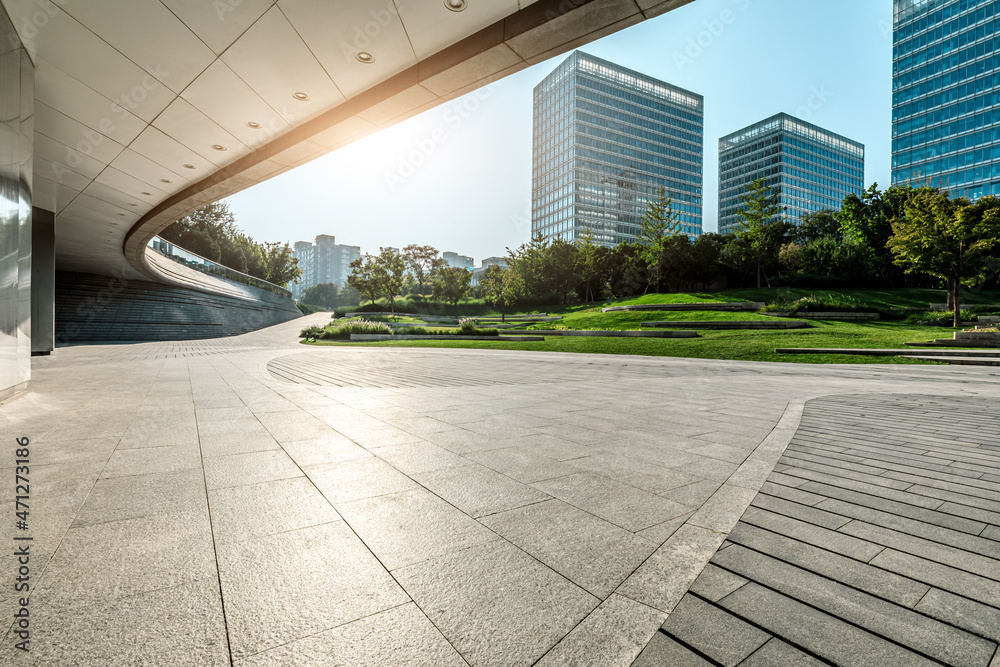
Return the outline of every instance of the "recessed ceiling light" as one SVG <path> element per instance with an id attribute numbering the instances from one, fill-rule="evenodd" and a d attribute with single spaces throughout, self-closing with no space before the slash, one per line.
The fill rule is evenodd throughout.
<path id="1" fill-rule="evenodd" d="M 253 129 L 260 129 L 261 125 L 260 124 L 256 122 L 251 121 L 246 123 L 248 127 L 252 128 Z"/>
<path id="2" fill-rule="evenodd" d="M 297 92 L 293 94 L 294 98 L 300 101 L 306 101 L 310 99 L 308 94 L 307 94 L 303 92 Z"/>
<path id="3" fill-rule="evenodd" d="M 467 7 L 467 0 L 444 0 L 445 7 L 454 12 L 459 12 L 465 10 Z"/>
<path id="4" fill-rule="evenodd" d="M 183 166 L 188 169 L 196 169 L 196 166 L 191 164 L 184 164 Z"/>
<path id="5" fill-rule="evenodd" d="M 172 181 L 167 179 L 161 179 L 159 180 L 163 183 L 168 183 L 166 184 L 172 183 Z"/>
<path id="6" fill-rule="evenodd" d="M 215 150 L 220 151 L 225 151 L 228 149 L 224 146 L 219 144 L 215 144 L 211 147 Z"/>
<path id="7" fill-rule="evenodd" d="M 360 52 L 356 54 L 356 59 L 360 62 L 364 64 L 370 64 L 375 62 L 375 57 L 371 53 L 367 52 Z"/>

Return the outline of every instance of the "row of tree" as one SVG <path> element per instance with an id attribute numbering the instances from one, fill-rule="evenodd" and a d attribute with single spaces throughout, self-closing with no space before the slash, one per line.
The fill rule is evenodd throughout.
<path id="1" fill-rule="evenodd" d="M 210 204 L 196 212 L 176 222 L 158 234 L 161 238 L 212 261 L 248 275 L 282 286 L 292 281 L 298 281 L 302 274 L 288 244 L 256 242 L 238 228 L 235 217 L 224 200 Z"/>
<path id="2" fill-rule="evenodd" d="M 881 192 L 875 184 L 860 195 L 847 196 L 840 211 L 823 211 L 805 216 L 796 224 L 785 218 L 779 193 L 760 180 L 748 186 L 735 232 L 725 235 L 706 233 L 694 240 L 682 233 L 671 199 L 662 188 L 642 216 L 638 241 L 611 247 L 597 245 L 588 230 L 576 243 L 536 236 L 507 255 L 507 267 L 493 265 L 481 278 L 476 292 L 503 313 L 514 304 L 528 300 L 534 303 L 567 303 L 573 294 L 582 301 L 713 286 L 922 286 L 947 285 L 950 306 L 960 318 L 959 287 L 993 286 L 1000 271 L 996 250 L 1000 243 L 1000 198 L 986 197 L 974 202 L 927 187 L 895 186 Z M 425 284 L 432 286 L 434 296 L 456 305 L 470 290 L 470 271 L 446 266 L 432 246 L 409 246 L 401 253 L 385 248 L 376 256 L 367 255 L 353 263 L 349 284 L 371 301 L 385 295 L 394 309 L 396 296 L 408 292 L 423 293 Z"/>
<path id="3" fill-rule="evenodd" d="M 349 285 L 372 302 L 383 296 L 389 300 L 390 308 L 395 312 L 396 298 L 406 293 L 423 295 L 425 286 L 431 287 L 433 296 L 456 305 L 469 292 L 472 275 L 467 269 L 448 266 L 440 257 L 437 250 L 430 246 L 409 245 L 401 253 L 391 248 L 381 248 L 378 255 L 366 254 L 351 263 L 352 272 L 347 281 Z"/>

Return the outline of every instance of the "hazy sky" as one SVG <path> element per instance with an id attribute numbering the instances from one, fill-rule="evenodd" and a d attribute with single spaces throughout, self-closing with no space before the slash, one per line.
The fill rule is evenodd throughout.
<path id="1" fill-rule="evenodd" d="M 472 256 L 479 262 L 528 240 L 530 231 L 532 89 L 565 58 L 566 54 L 513 75 L 466 97 L 441 106 L 228 199 L 241 227 L 257 240 L 287 242 L 312 239 L 319 234 L 335 235 L 339 243 L 361 246 L 365 252 L 417 243 Z M 891 2 L 884 0 L 695 0 L 691 4 L 582 47 L 587 52 L 705 96 L 704 231 L 717 231 L 718 138 L 783 111 L 866 144 L 866 184 L 889 185 L 891 140 Z"/>

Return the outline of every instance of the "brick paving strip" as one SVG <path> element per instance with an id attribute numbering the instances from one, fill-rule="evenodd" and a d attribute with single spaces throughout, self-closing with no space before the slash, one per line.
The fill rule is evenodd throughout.
<path id="1" fill-rule="evenodd" d="M 819 398 L 807 403 L 799 429 L 748 510 L 633 665 L 639 667 L 806 665 L 945 665 L 984 667 L 1000 665 L 1000 416 L 995 400 L 904 395 L 887 396 L 856 395 Z"/>

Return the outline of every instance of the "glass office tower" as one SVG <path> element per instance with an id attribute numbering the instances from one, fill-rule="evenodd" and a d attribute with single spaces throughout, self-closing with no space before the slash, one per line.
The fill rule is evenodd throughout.
<path id="1" fill-rule="evenodd" d="M 996 34 L 995 16 L 1000 17 L 1000 2 L 991 0 L 894 0 L 893 94 L 893 135 L 892 180 L 894 184 L 929 185 L 947 190 L 953 194 L 975 198 L 989 194 L 1000 195 L 1000 108 L 995 108 L 1000 102 L 1000 38 Z"/>
<path id="2" fill-rule="evenodd" d="M 576 51 L 534 89 L 532 234 L 541 231 L 546 237 L 575 242 L 589 229 L 597 243 L 608 246 L 635 241 L 648 200 L 662 187 L 672 199 L 682 231 L 690 235 L 700 235 L 702 227 L 703 149 L 703 125 L 704 103 L 701 96 L 587 54 Z"/>
<path id="3" fill-rule="evenodd" d="M 747 193 L 746 186 L 760 179 L 779 192 L 784 218 L 797 223 L 804 214 L 827 209 L 839 210 L 847 194 L 860 194 L 864 186 L 864 145 L 786 114 L 782 113 L 719 139 L 719 232 L 725 234 L 738 230 L 739 211 L 744 207 L 743 198 Z"/>

